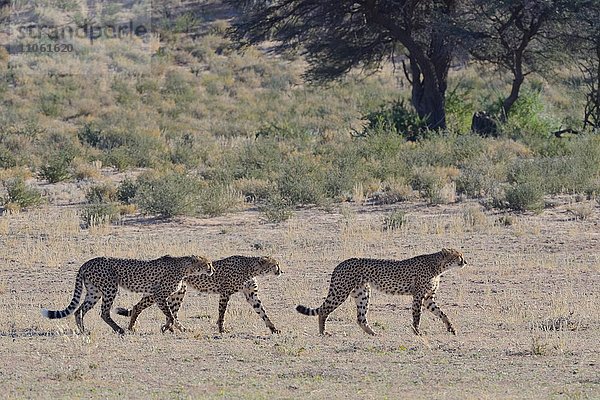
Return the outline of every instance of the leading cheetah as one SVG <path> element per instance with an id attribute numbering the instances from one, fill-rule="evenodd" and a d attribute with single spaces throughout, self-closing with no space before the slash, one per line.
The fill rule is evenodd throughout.
<path id="1" fill-rule="evenodd" d="M 258 294 L 258 288 L 255 276 L 267 274 L 281 275 L 280 263 L 275 259 L 267 256 L 261 257 L 232 256 L 213 262 L 215 273 L 211 276 L 199 275 L 186 278 L 182 287 L 170 297 L 169 301 L 173 315 L 177 318 L 178 311 L 185 297 L 187 285 L 201 292 L 220 293 L 218 327 L 220 333 L 224 332 L 223 326 L 226 309 L 231 295 L 242 290 L 247 301 L 263 320 L 272 333 L 280 332 L 271 321 L 267 315 Z M 143 297 L 131 310 L 118 307 L 116 311 L 118 315 L 131 316 L 132 325 L 141 311 L 152 304 L 150 297 Z"/>
<path id="2" fill-rule="evenodd" d="M 463 267 L 466 263 L 461 253 L 453 249 L 443 249 L 437 253 L 422 255 L 402 261 L 360 258 L 354 258 L 346 260 L 337 265 L 332 274 L 328 296 L 320 307 L 314 309 L 299 305 L 295 309 L 306 316 L 319 315 L 319 334 L 325 334 L 325 323 L 329 315 L 351 295 L 355 300 L 357 307 L 357 321 L 360 327 L 368 334 L 375 335 L 367 320 L 367 316 L 371 285 L 377 289 L 389 294 L 412 294 L 413 298 L 412 312 L 413 316 L 413 331 L 420 336 L 419 327 L 422 305 L 443 320 L 449 332 L 456 334 L 448 318 L 435 303 L 436 290 L 438 289 L 441 275 L 450 269 Z"/>
<path id="3" fill-rule="evenodd" d="M 85 262 L 80 268 L 76 277 L 74 295 L 68 307 L 61 311 L 41 310 L 43 316 L 52 319 L 66 317 L 74 312 L 77 325 L 81 332 L 84 332 L 83 317 L 98 301 L 102 296 L 101 318 L 118 333 L 122 335 L 125 331 L 112 320 L 110 313 L 111 307 L 120 286 L 130 291 L 149 294 L 153 299 L 151 304 L 156 302 L 167 318 L 167 322 L 162 328 L 163 332 L 168 329 L 172 331 L 172 325 L 183 332 L 183 327 L 172 313 L 167 303 L 167 298 L 181 288 L 183 279 L 201 274 L 212 275 L 214 271 L 211 261 L 203 257 L 195 256 L 176 257 L 164 256 L 154 260 L 142 260 L 98 257 Z M 76 309 L 80 301 L 84 284 L 87 290 L 84 302 Z"/>

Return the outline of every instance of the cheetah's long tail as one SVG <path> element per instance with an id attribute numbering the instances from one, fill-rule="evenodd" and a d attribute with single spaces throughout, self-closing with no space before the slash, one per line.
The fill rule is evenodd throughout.
<path id="1" fill-rule="evenodd" d="M 132 310 L 130 309 L 125 308 L 121 307 L 117 307 L 115 310 L 116 314 L 124 316 L 130 317 L 131 315 Z"/>
<path id="2" fill-rule="evenodd" d="M 320 315 L 321 307 L 315 308 L 311 308 L 301 305 L 297 305 L 295 310 L 304 315 L 311 316 Z"/>
<path id="3" fill-rule="evenodd" d="M 80 268 L 75 281 L 75 285 L 74 294 L 72 299 L 70 303 L 66 309 L 59 311 L 54 311 L 43 308 L 41 311 L 42 316 L 51 319 L 63 318 L 68 316 L 72 314 L 75 310 L 79 304 L 81 299 L 83 288 L 83 274 Z"/>

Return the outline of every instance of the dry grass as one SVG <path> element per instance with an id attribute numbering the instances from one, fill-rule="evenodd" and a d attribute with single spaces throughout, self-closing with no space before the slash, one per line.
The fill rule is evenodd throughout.
<path id="1" fill-rule="evenodd" d="M 598 370 L 600 257 L 599 209 L 595 207 L 585 219 L 575 219 L 559 208 L 534 214 L 514 214 L 509 225 L 499 222 L 504 217 L 483 210 L 474 203 L 431 205 L 409 201 L 396 206 L 344 206 L 338 211 L 303 210 L 281 225 L 262 224 L 257 211 L 246 211 L 224 217 L 156 222 L 127 217 L 121 225 L 82 230 L 75 206 L 63 205 L 67 193 L 78 200 L 83 194 L 61 186 L 58 205 L 0 217 L 0 241 L 4 249 L 0 263 L 0 382 L 4 397 L 13 398 L 321 398 L 569 398 L 600 398 Z M 73 318 L 49 321 L 40 317 L 39 307 L 64 308 L 71 298 L 75 273 L 85 260 L 98 255 L 151 258 L 166 254 L 202 253 L 214 259 L 233 254 L 270 254 L 281 259 L 284 275 L 259 278 L 262 300 L 281 334 L 273 336 L 239 293 L 232 298 L 225 324 L 229 332 L 220 336 L 216 331 L 217 296 L 191 293 L 182 309 L 181 319 L 193 332 L 163 335 L 158 328 L 164 319 L 155 306 L 140 316 L 137 334 L 116 337 L 98 315 L 99 306 L 85 318 L 91 335 L 75 335 Z M 442 323 L 427 313 L 422 320 L 423 337 L 415 337 L 410 330 L 410 298 L 374 293 L 369 319 L 380 336 L 366 336 L 355 323 L 355 309 L 350 299 L 332 314 L 328 327 L 331 337 L 319 337 L 316 319 L 295 313 L 294 304 L 318 305 L 326 294 L 330 272 L 339 261 L 354 256 L 402 258 L 435 251 L 443 247 L 462 248 L 469 266 L 443 277 L 437 302 L 457 327 L 458 336 L 447 335 Z M 394 230 L 383 230 L 381 220 L 395 210 L 405 211 L 405 222 Z M 120 293 L 114 305 L 129 306 L 139 298 L 136 294 Z"/>

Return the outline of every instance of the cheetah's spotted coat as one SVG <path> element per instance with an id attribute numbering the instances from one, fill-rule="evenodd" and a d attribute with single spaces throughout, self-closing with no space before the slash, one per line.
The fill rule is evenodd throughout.
<path id="1" fill-rule="evenodd" d="M 329 315 L 351 295 L 355 300 L 357 307 L 357 322 L 364 331 L 372 335 L 376 334 L 368 323 L 367 316 L 371 286 L 388 294 L 411 294 L 413 298 L 412 312 L 413 316 L 413 329 L 416 334 L 420 334 L 419 329 L 421 310 L 423 305 L 435 315 L 442 319 L 446 326 L 448 331 L 455 335 L 455 331 L 447 316 L 439 308 L 435 302 L 436 291 L 439 286 L 440 276 L 449 269 L 463 267 L 466 263 L 461 253 L 453 249 L 444 249 L 437 253 L 422 255 L 402 261 L 360 258 L 354 258 L 346 260 L 336 266 L 332 274 L 328 296 L 320 307 L 314 309 L 299 305 L 295 309 L 306 316 L 319 315 L 319 334 L 325 334 L 325 323 Z"/>
<path id="2" fill-rule="evenodd" d="M 217 323 L 219 332 L 224 332 L 223 326 L 226 309 L 231 295 L 242 290 L 247 301 L 263 320 L 272 333 L 280 333 L 268 317 L 260 299 L 258 295 L 258 288 L 255 277 L 260 275 L 273 274 L 277 276 L 281 274 L 279 262 L 271 257 L 258 257 L 232 256 L 223 259 L 214 261 L 214 274 L 210 276 L 204 275 L 191 276 L 184 280 L 184 285 L 175 293 L 170 296 L 169 301 L 173 315 L 177 319 L 177 314 L 186 294 L 186 285 L 202 292 L 216 293 L 220 295 L 219 306 L 219 315 Z M 130 310 L 123 308 L 116 308 L 117 315 L 131 316 L 132 325 L 141 311 L 153 304 L 151 298 L 145 296 Z"/>
<path id="3" fill-rule="evenodd" d="M 61 311 L 52 311 L 42 308 L 42 315 L 50 319 L 63 318 L 75 312 L 76 323 L 81 332 L 84 332 L 83 317 L 102 297 L 101 317 L 115 332 L 123 334 L 124 330 L 111 319 L 110 312 L 111 307 L 120 286 L 130 291 L 148 294 L 152 300 L 151 304 L 156 302 L 167 318 L 167 323 L 162 327 L 163 333 L 166 329 L 173 330 L 173 325 L 180 330 L 185 330 L 172 313 L 167 303 L 167 298 L 181 288 L 183 279 L 187 277 L 211 275 L 214 271 L 212 264 L 207 258 L 195 256 L 178 257 L 164 256 L 154 260 L 141 260 L 98 257 L 85 262 L 80 268 L 76 278 L 73 299 L 67 308 Z M 86 288 L 86 296 L 84 301 L 78 309 L 84 284 Z M 133 323 L 128 328 L 133 331 Z"/>

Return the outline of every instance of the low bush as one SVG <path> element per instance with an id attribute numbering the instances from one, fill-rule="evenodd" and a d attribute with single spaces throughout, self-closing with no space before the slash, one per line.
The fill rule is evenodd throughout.
<path id="1" fill-rule="evenodd" d="M 409 110 L 402 99 L 383 106 L 378 110 L 369 113 L 363 116 L 363 119 L 367 121 L 367 124 L 363 131 L 363 135 L 386 134 L 397 134 L 410 141 L 415 141 L 423 138 L 427 136 L 426 121 L 413 112 Z"/>
<path id="2" fill-rule="evenodd" d="M 383 230 L 392 230 L 399 229 L 405 224 L 406 220 L 406 213 L 401 210 L 397 210 L 390 213 L 384 217 L 383 222 Z"/>
<path id="3" fill-rule="evenodd" d="M 391 204 L 411 200 L 418 198 L 418 193 L 413 190 L 411 186 L 401 180 L 397 181 L 386 182 L 381 185 L 381 189 L 371 194 L 369 202 L 373 204 Z"/>
<path id="4" fill-rule="evenodd" d="M 501 128 L 504 134 L 512 138 L 526 140 L 531 139 L 535 141 L 537 137 L 549 138 L 551 132 L 558 127 L 557 122 L 544 115 L 544 110 L 545 106 L 541 98 L 541 90 L 525 90 L 520 95 L 518 99 L 512 107 L 508 116 L 508 120 Z"/>
<path id="5" fill-rule="evenodd" d="M 236 190 L 240 191 L 244 198 L 246 202 L 260 202 L 264 201 L 273 193 L 274 189 L 274 185 L 270 182 L 266 180 L 262 179 L 256 179 L 252 178 L 248 179 L 243 178 L 243 179 L 236 180 L 233 184 Z"/>
<path id="6" fill-rule="evenodd" d="M 138 188 L 137 182 L 133 179 L 127 177 L 118 186 L 116 195 L 118 200 L 119 201 L 125 204 L 134 204 L 135 198 Z"/>
<path id="7" fill-rule="evenodd" d="M 40 191 L 27 185 L 21 177 L 15 177 L 3 182 L 4 185 L 7 191 L 6 197 L 2 199 L 3 206 L 13 210 L 21 210 L 19 209 L 34 207 L 40 205 L 43 201 L 42 195 Z"/>
<path id="8" fill-rule="evenodd" d="M 457 84 L 454 89 L 446 94 L 445 104 L 447 123 L 448 129 L 455 132 L 465 133 L 470 131 L 471 127 L 472 117 L 475 110 L 475 107 L 472 101 L 469 88 L 460 90 Z"/>
<path id="9" fill-rule="evenodd" d="M 80 212 L 80 217 L 85 228 L 114 223 L 120 220 L 121 213 L 118 204 L 113 202 L 114 203 L 91 203 L 84 206 L 83 207 Z"/>
<path id="10" fill-rule="evenodd" d="M 511 209 L 518 211 L 540 211 L 543 207 L 543 198 L 544 192 L 542 186 L 537 182 L 523 182 L 514 184 L 507 189 L 505 195 L 506 206 Z"/>
<path id="11" fill-rule="evenodd" d="M 137 180 L 137 187 L 135 197 L 135 202 L 143 213 L 168 218 L 181 215 L 193 215 L 197 214 L 199 197 L 202 189 L 205 185 L 197 177 L 183 173 L 175 172 L 169 172 L 159 175 L 151 173 L 142 174 Z"/>
<path id="12" fill-rule="evenodd" d="M 70 164 L 74 157 L 67 152 L 59 152 L 50 156 L 44 165 L 40 167 L 39 177 L 48 181 L 48 183 L 57 183 L 69 179 L 71 175 L 70 170 Z"/>
<path id="13" fill-rule="evenodd" d="M 85 195 L 86 199 L 88 203 L 107 203 L 116 202 L 118 199 L 117 192 L 117 188 L 113 185 L 109 183 L 105 183 L 98 185 L 94 185 L 88 188 Z"/>
<path id="14" fill-rule="evenodd" d="M 276 182 L 277 188 L 280 194 L 281 198 L 288 200 L 291 205 L 302 205 L 315 204 L 319 205 L 324 203 L 326 197 L 325 180 L 325 172 L 320 164 L 312 158 L 300 156 L 292 159 L 284 165 Z"/>
<path id="15" fill-rule="evenodd" d="M 418 190 L 422 197 L 426 199 L 433 204 L 445 204 L 454 202 L 456 197 L 456 184 L 454 182 L 461 172 L 456 167 L 443 167 L 439 166 L 435 167 L 428 166 L 414 169 L 411 179 L 411 184 L 414 190 Z"/>
<path id="16" fill-rule="evenodd" d="M 230 185 L 216 184 L 203 189 L 199 198 L 199 208 L 201 213 L 210 217 L 222 215 L 241 209 L 244 202 L 244 198 L 242 193 L 234 188 Z"/>
<path id="17" fill-rule="evenodd" d="M 80 159 L 75 159 L 71 164 L 72 174 L 75 179 L 79 181 L 84 180 L 91 180 L 100 178 L 101 174 L 100 170 L 102 162 L 96 161 L 89 163 L 85 162 Z"/>
<path id="18" fill-rule="evenodd" d="M 465 195 L 472 198 L 480 198 L 490 196 L 498 191 L 498 186 L 503 182 L 507 182 L 508 166 L 503 162 L 495 162 L 487 156 L 483 156 L 465 163 L 460 170 L 460 175 L 455 179 L 457 193 Z"/>
<path id="19" fill-rule="evenodd" d="M 261 214 L 263 221 L 270 223 L 279 223 L 287 220 L 293 216 L 293 211 L 291 206 L 290 201 L 282 197 L 277 193 L 269 197 L 266 202 L 259 207 L 259 210 Z"/>
<path id="20" fill-rule="evenodd" d="M 464 209 L 462 215 L 464 224 L 470 228 L 476 228 L 484 226 L 487 224 L 487 218 L 484 212 L 478 207 L 474 206 L 471 206 Z"/>

